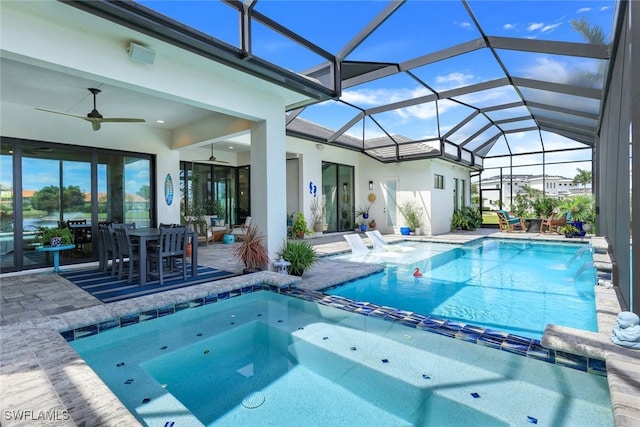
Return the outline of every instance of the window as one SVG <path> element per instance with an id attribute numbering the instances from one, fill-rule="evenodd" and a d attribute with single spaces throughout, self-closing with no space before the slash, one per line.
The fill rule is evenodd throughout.
<path id="1" fill-rule="evenodd" d="M 444 176 L 436 174 L 434 176 L 434 188 L 439 189 L 444 189 Z"/>

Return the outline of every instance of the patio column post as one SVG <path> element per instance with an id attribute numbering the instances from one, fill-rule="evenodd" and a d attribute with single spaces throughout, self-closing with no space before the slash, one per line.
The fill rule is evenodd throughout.
<path id="1" fill-rule="evenodd" d="M 275 254 L 286 237 L 286 157 L 285 124 L 282 118 L 283 111 L 276 111 L 264 121 L 251 123 L 251 209 L 252 223 L 255 223 L 267 238 L 265 243 L 271 259 L 276 260 Z"/>

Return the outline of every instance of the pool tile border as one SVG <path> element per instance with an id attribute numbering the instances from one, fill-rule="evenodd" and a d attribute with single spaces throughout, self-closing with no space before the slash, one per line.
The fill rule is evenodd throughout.
<path id="1" fill-rule="evenodd" d="M 304 290 L 292 287 L 281 290 L 283 294 L 334 307 L 362 315 L 381 318 L 385 320 L 400 323 L 406 326 L 445 336 L 474 344 L 486 346 L 513 354 L 601 376 L 607 376 L 605 361 L 601 359 L 573 354 L 543 347 L 539 340 L 485 328 L 475 325 L 452 321 L 431 316 L 422 315 L 404 310 L 398 310 L 391 307 L 381 306 L 371 303 L 361 303 L 342 297 L 334 295 L 327 295 L 317 291 Z"/>

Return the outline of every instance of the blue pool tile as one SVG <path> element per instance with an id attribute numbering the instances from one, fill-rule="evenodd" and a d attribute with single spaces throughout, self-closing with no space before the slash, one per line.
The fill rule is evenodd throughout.
<path id="1" fill-rule="evenodd" d="M 75 337 L 74 336 L 74 332 L 73 330 L 69 330 L 69 331 L 60 332 L 63 337 L 67 342 L 71 342 L 74 341 Z"/>
<path id="2" fill-rule="evenodd" d="M 157 313 L 158 311 L 158 317 L 161 317 L 172 314 L 175 312 L 175 306 L 173 305 L 169 305 L 171 306 L 167 306 L 159 308 L 158 307 Z"/>
<path id="3" fill-rule="evenodd" d="M 119 320 L 111 320 L 99 323 L 97 326 L 98 326 L 98 333 L 111 329 L 120 327 L 120 323 Z"/>
<path id="4" fill-rule="evenodd" d="M 180 303 L 176 303 L 175 306 L 175 312 L 190 308 L 190 303 L 188 302 L 182 302 Z"/>
<path id="5" fill-rule="evenodd" d="M 538 342 L 534 340 L 534 342 L 530 346 L 527 352 L 527 357 L 543 361 L 554 364 L 555 362 L 555 351 L 551 349 L 544 348 Z"/>
<path id="6" fill-rule="evenodd" d="M 589 358 L 588 361 L 588 372 L 594 374 L 602 376 L 606 376 L 607 375 L 606 370 L 606 362 L 603 360 L 593 358 Z"/>
<path id="7" fill-rule="evenodd" d="M 502 345 L 504 341 L 504 337 L 498 336 L 494 334 L 489 333 L 486 331 L 478 338 L 477 343 L 478 344 L 498 349 L 501 349 Z"/>
<path id="8" fill-rule="evenodd" d="M 230 298 L 230 292 L 221 292 L 223 293 L 219 293 L 217 297 L 218 297 L 218 300 L 226 300 Z"/>
<path id="9" fill-rule="evenodd" d="M 135 315 L 131 315 L 122 317 L 120 319 L 120 327 L 124 327 L 139 323 L 139 316 L 140 315 L 136 314 Z"/>
<path id="10" fill-rule="evenodd" d="M 537 424 L 538 422 L 537 418 L 531 417 L 532 416 L 527 416 L 527 421 L 532 424 Z"/>
<path id="11" fill-rule="evenodd" d="M 481 397 L 479 393 L 474 392 L 470 394 L 474 399 L 476 399 Z"/>
<path id="12" fill-rule="evenodd" d="M 506 339 L 503 341 L 501 349 L 508 352 L 522 355 L 526 356 L 529 349 L 532 343 L 532 340 L 527 338 L 521 337 L 514 335 L 508 335 Z"/>
<path id="13" fill-rule="evenodd" d="M 438 328 L 444 324 L 445 320 L 432 317 L 427 317 L 416 327 L 419 329 L 434 329 Z"/>
<path id="14" fill-rule="evenodd" d="M 74 331 L 74 335 L 75 339 L 78 339 L 94 335 L 98 333 L 98 325 L 93 324 L 95 325 L 91 325 L 75 329 Z"/>
<path id="15" fill-rule="evenodd" d="M 469 328 L 468 325 L 464 327 L 456 333 L 455 338 L 460 340 L 469 342 L 476 343 L 479 338 L 484 332 L 484 328 L 475 327 Z"/>
<path id="16" fill-rule="evenodd" d="M 198 299 L 191 300 L 189 306 L 190 304 L 190 308 L 198 307 L 204 305 L 204 298 L 196 298 Z"/>
<path id="17" fill-rule="evenodd" d="M 204 301 L 205 305 L 206 305 L 218 302 L 217 294 L 215 295 L 209 295 L 204 298 Z"/>
<path id="18" fill-rule="evenodd" d="M 236 297 L 241 295 L 241 289 L 235 289 L 231 291 L 230 292 L 230 296 L 231 298 Z"/>
<path id="19" fill-rule="evenodd" d="M 241 293 L 244 294 L 252 293 L 254 289 L 253 286 L 246 286 L 241 288 Z"/>
<path id="20" fill-rule="evenodd" d="M 150 310 L 143 312 L 140 313 L 140 322 L 143 322 L 149 320 L 154 319 L 158 317 L 158 310 L 153 309 L 155 310 Z"/>
<path id="21" fill-rule="evenodd" d="M 576 355 L 556 350 L 555 363 L 559 365 L 587 372 L 587 357 L 583 356 Z"/>

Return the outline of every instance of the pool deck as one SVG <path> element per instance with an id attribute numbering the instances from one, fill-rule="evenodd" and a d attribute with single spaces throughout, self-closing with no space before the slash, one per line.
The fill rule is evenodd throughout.
<path id="1" fill-rule="evenodd" d="M 380 271 L 381 266 L 321 258 L 317 265 L 305 273 L 302 279 L 269 272 L 246 275 L 106 305 L 61 277 L 51 273 L 51 269 L 0 275 L 0 407 L 3 426 L 34 425 L 74 426 L 79 425 L 131 426 L 140 424 L 65 341 L 60 332 L 150 309 L 201 298 L 207 295 L 237 290 L 246 286 L 267 283 L 271 286 L 286 286 L 293 284 L 300 289 L 313 291 Z M 640 350 L 633 350 L 614 345 L 610 340 L 611 331 L 616 322 L 616 316 L 622 309 L 615 288 L 596 286 L 596 302 L 599 332 L 587 332 L 552 325 L 548 326 L 542 340 L 544 346 L 552 349 L 605 360 L 615 426 L 640 426 Z M 414 240 L 461 244 L 485 237 L 566 241 L 563 236 L 519 232 L 501 233 L 494 229 L 482 229 L 472 232 L 455 232 L 431 237 L 386 235 L 387 241 Z M 199 245 L 199 264 L 240 273 L 243 266 L 232 257 L 227 244 Z M 321 256 L 349 252 L 349 245 L 340 234 L 308 239 Z M 594 264 L 598 270 L 611 270 L 611 262 L 607 254 L 595 253 Z M 597 253 L 606 250 L 606 241 L 596 238 L 591 242 Z M 63 267 L 67 269 L 86 268 L 85 264 Z M 368 245 L 370 240 L 362 235 Z"/>

